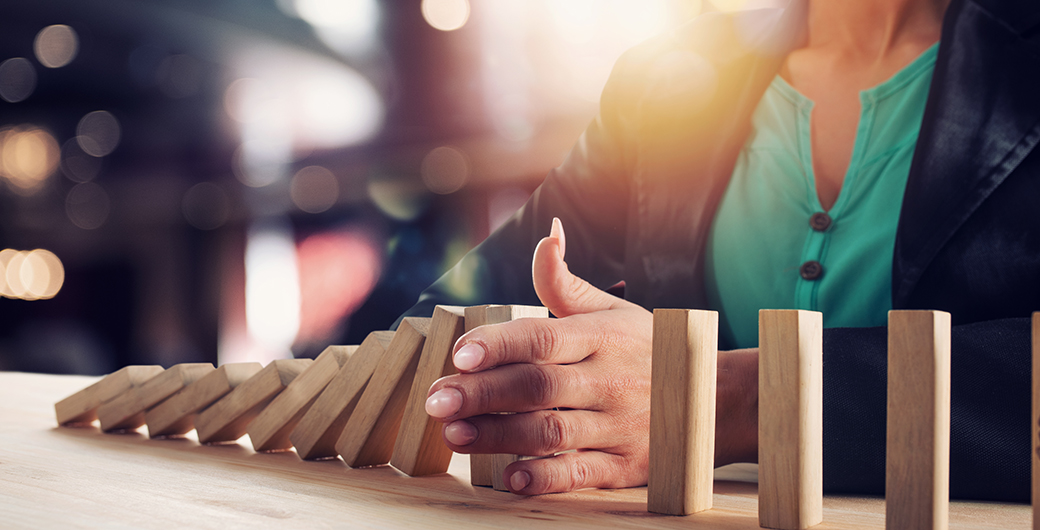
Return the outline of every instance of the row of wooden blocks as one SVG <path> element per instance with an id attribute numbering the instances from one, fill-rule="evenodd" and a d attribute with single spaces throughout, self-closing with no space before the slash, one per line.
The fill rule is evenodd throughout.
<path id="1" fill-rule="evenodd" d="M 452 454 L 442 440 L 441 425 L 424 412 L 429 387 L 438 379 L 456 372 L 452 357 L 453 346 L 463 333 L 480 325 L 499 323 L 523 317 L 549 317 L 545 307 L 488 305 L 469 307 L 437 306 L 431 318 L 405 318 L 396 331 L 373 331 L 359 346 L 330 346 L 315 359 L 276 360 L 264 368 L 258 363 L 231 363 L 215 368 L 209 363 L 183 363 L 166 370 L 159 366 L 127 366 L 54 405 L 59 426 L 98 422 L 104 432 L 122 432 L 146 425 L 151 438 L 178 437 L 194 429 L 201 444 L 233 443 L 247 433 L 257 453 L 292 450 L 305 460 L 341 457 L 351 468 L 389 464 L 412 476 L 446 473 Z M 471 483 L 507 490 L 502 476 L 505 466 L 519 458 L 513 455 L 473 455 L 471 459 Z"/>

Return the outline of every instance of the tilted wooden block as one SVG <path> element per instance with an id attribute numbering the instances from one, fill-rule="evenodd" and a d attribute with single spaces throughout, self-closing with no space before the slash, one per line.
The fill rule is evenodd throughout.
<path id="1" fill-rule="evenodd" d="M 498 324 L 522 318 L 548 318 L 549 314 L 547 308 L 540 306 L 502 305 L 482 305 L 465 308 L 466 324 L 466 333 L 482 325 Z M 507 454 L 470 454 L 471 484 L 477 486 L 488 486 L 501 491 L 508 491 L 504 477 L 504 470 L 510 464 L 525 457 Z"/>
<path id="2" fill-rule="evenodd" d="M 378 363 L 367 387 L 362 394 L 336 445 L 337 452 L 350 467 L 359 467 L 386 464 L 390 459 L 420 355 L 429 329 L 430 319 L 410 317 L 402 321 L 382 359 Z"/>
<path id="3" fill-rule="evenodd" d="M 178 392 L 145 414 L 145 420 L 148 427 L 149 436 L 153 438 L 184 435 L 194 428 L 194 421 L 197 413 L 210 405 L 250 378 L 262 369 L 262 364 L 254 362 L 247 363 L 232 363 L 223 365 Z"/>
<path id="4" fill-rule="evenodd" d="M 926 529 L 943 530 L 948 527 L 950 442 L 950 350 L 951 322 L 949 314 L 941 311 L 890 311 L 888 325 L 888 389 L 886 459 L 886 529 Z"/>
<path id="5" fill-rule="evenodd" d="M 314 361 L 310 359 L 282 359 L 273 361 L 245 382 L 239 385 L 215 403 L 197 415 L 195 419 L 195 427 L 200 443 L 217 443 L 232 442 L 244 435 L 249 424 L 266 406 L 277 395 Z"/>
<path id="6" fill-rule="evenodd" d="M 823 382 L 822 313 L 796 310 L 760 310 L 759 315 L 759 411 L 758 424 L 759 456 L 759 523 L 761 527 L 785 530 L 801 530 L 822 522 Z"/>
<path id="7" fill-rule="evenodd" d="M 465 329 L 464 309 L 460 307 L 436 306 L 431 321 L 429 331 L 422 350 L 390 462 L 395 467 L 410 476 L 432 475 L 446 472 L 453 453 L 445 444 L 442 437 L 442 423 L 431 418 L 425 411 L 425 404 L 430 386 L 438 379 L 457 372 L 453 364 L 452 353 L 454 345 Z"/>
<path id="8" fill-rule="evenodd" d="M 145 412 L 175 393 L 216 369 L 209 363 L 181 363 L 173 366 L 138 386 L 134 387 L 100 406 L 97 411 L 102 431 L 107 432 L 135 429 L 145 424 Z"/>
<path id="9" fill-rule="evenodd" d="M 302 374 L 294 380 L 279 394 L 271 402 L 249 426 L 247 431 L 255 451 L 261 452 L 285 451 L 292 448 L 290 434 L 327 385 L 356 350 L 357 346 L 334 346 L 326 348 Z"/>
<path id="10" fill-rule="evenodd" d="M 716 398 L 718 316 L 714 311 L 673 309 L 654 309 L 653 320 L 649 465 L 647 500 L 649 512 L 676 515 L 685 515 L 709 509 L 712 505 Z"/>
<path id="11" fill-rule="evenodd" d="M 1032 441 L 1031 459 L 1032 463 L 1032 484 L 1031 493 L 1033 529 L 1040 530 L 1040 311 L 1032 314 L 1032 328 L 1031 332 L 1032 340 L 1032 419 L 1030 428 Z"/>
<path id="12" fill-rule="evenodd" d="M 134 387 L 139 386 L 148 380 L 162 372 L 163 368 L 157 365 L 134 365 L 125 367 L 108 375 L 91 385 L 60 401 L 55 404 L 55 411 L 58 424 L 63 425 L 85 424 L 90 423 L 97 419 L 97 410 L 101 405 Z"/>
<path id="13" fill-rule="evenodd" d="M 392 331 L 377 331 L 369 334 L 358 348 L 336 374 L 293 430 L 289 438 L 299 457 L 306 460 L 336 457 L 336 443 L 367 385 L 376 366 L 385 353 L 394 335 Z"/>

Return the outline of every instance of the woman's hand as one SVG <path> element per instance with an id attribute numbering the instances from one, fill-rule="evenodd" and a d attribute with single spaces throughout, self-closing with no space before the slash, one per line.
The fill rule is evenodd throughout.
<path id="1" fill-rule="evenodd" d="M 535 495 L 590 487 L 613 488 L 642 485 L 647 482 L 652 328 L 652 314 L 641 307 L 598 290 L 570 273 L 564 260 L 565 240 L 561 223 L 555 219 L 551 235 L 540 242 L 533 258 L 534 287 L 541 301 L 558 319 L 525 319 L 477 328 L 462 336 L 455 346 L 454 363 L 462 374 L 445 377 L 432 385 L 426 407 L 430 415 L 445 422 L 444 439 L 450 448 L 459 453 L 502 453 L 543 456 L 574 449 L 578 451 L 549 458 L 518 461 L 508 466 L 504 473 L 511 492 Z M 757 401 L 747 399 L 747 390 L 757 396 L 757 351 L 734 356 L 720 355 L 716 465 L 744 459 L 757 451 L 753 436 L 749 449 L 747 437 L 757 432 Z M 749 386 L 746 371 L 752 364 L 756 373 Z M 723 404 L 723 394 L 744 394 Z M 755 404 L 748 426 L 748 403 Z M 499 416 L 492 412 L 518 412 Z M 742 437 L 742 444 L 730 443 Z"/>

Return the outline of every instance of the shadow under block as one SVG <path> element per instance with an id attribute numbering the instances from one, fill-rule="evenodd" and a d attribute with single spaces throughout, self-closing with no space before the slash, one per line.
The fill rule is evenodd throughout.
<path id="1" fill-rule="evenodd" d="M 654 309 L 653 320 L 649 468 L 647 499 L 648 512 L 683 516 L 712 508 L 716 398 L 718 314 L 713 311 L 674 309 Z"/>
<path id="2" fill-rule="evenodd" d="M 387 350 L 379 362 L 336 444 L 337 451 L 349 467 L 362 467 L 389 463 L 421 352 L 430 326 L 430 318 L 407 317 L 399 326 Z"/>
<path id="3" fill-rule="evenodd" d="M 244 435 L 249 424 L 266 406 L 277 395 L 314 361 L 310 359 L 282 359 L 273 361 L 253 376 L 197 415 L 195 419 L 195 428 L 200 444 L 232 442 Z"/>
<path id="4" fill-rule="evenodd" d="M 186 434 L 194 428 L 194 421 L 197 413 L 218 400 L 261 370 L 263 366 L 255 361 L 245 363 L 232 363 L 223 365 L 178 392 L 145 414 L 145 420 L 148 427 L 149 437 L 153 438 Z"/>
<path id="5" fill-rule="evenodd" d="M 1032 314 L 1032 415 L 1031 429 L 1032 448 L 1031 452 L 1032 468 L 1032 485 L 1031 489 L 1032 513 L 1032 529 L 1040 530 L 1040 311 Z"/>
<path id="6" fill-rule="evenodd" d="M 453 452 L 445 445 L 442 435 L 442 423 L 430 417 L 425 410 L 425 404 L 431 385 L 440 378 L 457 372 L 453 363 L 452 353 L 455 343 L 465 331 L 464 309 L 460 307 L 436 306 L 433 313 L 428 334 L 420 357 L 390 462 L 394 467 L 410 476 L 423 476 L 443 473 L 447 471 Z"/>
<path id="7" fill-rule="evenodd" d="M 104 377 L 100 380 L 56 403 L 55 408 L 56 418 L 59 425 L 78 424 L 90 423 L 97 419 L 97 410 L 101 404 L 105 403 L 134 387 L 139 386 L 165 370 L 159 365 L 134 365 L 125 367 Z"/>
<path id="8" fill-rule="evenodd" d="M 822 523 L 823 490 L 822 475 L 823 429 L 822 312 L 787 310 L 760 310 L 759 315 L 759 356 L 758 387 L 759 405 L 758 428 L 759 452 L 759 523 L 761 527 L 784 530 L 800 530 Z"/>
<path id="9" fill-rule="evenodd" d="M 376 366 L 386 351 L 394 335 L 392 331 L 376 331 L 369 334 L 362 343 L 335 375 L 310 408 L 305 413 L 290 435 L 290 440 L 296 450 L 299 457 L 306 460 L 336 457 L 336 443 L 367 385 Z"/>
<path id="10" fill-rule="evenodd" d="M 549 318 L 548 308 L 541 306 L 503 305 L 483 305 L 465 308 L 465 331 L 468 332 L 482 325 L 499 324 L 522 318 Z M 502 454 L 470 454 L 471 485 L 491 487 L 497 490 L 504 491 L 508 490 L 503 476 L 505 468 L 510 464 L 522 458 L 516 455 Z"/>
<path id="11" fill-rule="evenodd" d="M 937 311 L 890 311 L 888 325 L 888 376 L 886 463 L 886 529 L 947 529 L 949 514 L 950 374 L 950 344 L 951 322 L 949 313 Z"/>
<path id="12" fill-rule="evenodd" d="M 292 448 L 290 434 L 327 385 L 356 350 L 358 346 L 340 346 L 334 345 L 326 348 L 303 373 L 296 378 L 279 394 L 270 403 L 249 426 L 247 431 L 255 451 L 260 452 L 286 451 Z"/>
<path id="13" fill-rule="evenodd" d="M 134 387 L 99 407 L 97 412 L 102 431 L 108 432 L 135 429 L 145 424 L 145 412 L 177 392 L 205 376 L 216 369 L 209 363 L 181 363 L 173 366 L 138 386 Z"/>

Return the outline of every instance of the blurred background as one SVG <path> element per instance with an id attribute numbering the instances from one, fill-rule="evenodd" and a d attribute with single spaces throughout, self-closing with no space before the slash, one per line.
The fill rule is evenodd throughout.
<path id="1" fill-rule="evenodd" d="M 776 2 L 735 0 L 202 0 L 128 1 L 33 0 L 4 2 L 0 38 L 0 370 L 103 374 L 127 364 L 260 361 L 316 355 L 329 344 L 358 344 L 371 330 L 384 329 L 416 301 L 418 293 L 515 212 L 552 167 L 558 165 L 595 113 L 599 94 L 618 55 L 638 42 L 682 24 L 703 11 L 744 9 Z"/>

